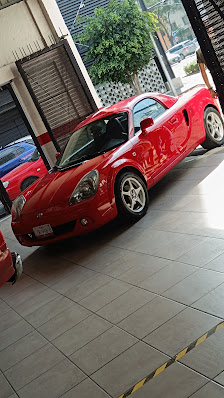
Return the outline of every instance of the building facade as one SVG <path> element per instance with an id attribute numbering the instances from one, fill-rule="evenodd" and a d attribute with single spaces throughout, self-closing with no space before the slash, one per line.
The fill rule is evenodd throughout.
<path id="1" fill-rule="evenodd" d="M 55 163 L 55 153 L 60 150 L 77 123 L 91 113 L 101 107 L 101 102 L 92 83 L 67 27 L 62 17 L 55 0 L 0 0 L 0 7 L 0 102 L 0 139 L 0 146 L 6 143 L 6 136 L 12 141 L 22 135 L 31 134 L 48 168 Z M 7 122 L 16 110 L 19 115 L 15 121 L 16 128 L 7 127 Z M 22 119 L 26 127 L 18 126 Z"/>

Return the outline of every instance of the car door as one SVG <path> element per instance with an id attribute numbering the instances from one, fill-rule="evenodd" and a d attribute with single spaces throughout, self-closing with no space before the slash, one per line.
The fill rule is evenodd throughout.
<path id="1" fill-rule="evenodd" d="M 133 109 L 133 118 L 134 136 L 132 141 L 137 150 L 136 152 L 141 159 L 147 178 L 148 179 L 154 179 L 179 156 L 180 156 L 186 145 L 188 134 L 186 120 L 182 111 L 175 106 L 168 109 L 164 107 L 161 103 L 154 99 L 150 98 L 145 98 L 137 103 Z M 151 117 L 155 123 L 147 130 L 147 134 L 143 135 L 140 129 L 140 121 L 147 117 Z"/>
<path id="2" fill-rule="evenodd" d="M 138 161 L 140 161 L 145 171 L 147 178 L 148 179 L 152 178 L 158 171 L 161 167 L 163 160 L 163 152 L 162 147 L 163 137 L 163 131 L 162 126 L 158 125 L 158 126 L 153 125 L 150 129 L 149 133 L 145 137 L 142 133 L 140 127 L 140 122 L 147 117 L 151 117 L 155 122 L 160 116 L 164 114 L 167 110 L 162 104 L 154 99 L 150 98 L 144 98 L 135 105 L 133 109 L 133 122 L 134 136 L 132 142 L 136 150 L 136 153 L 139 158 Z"/>

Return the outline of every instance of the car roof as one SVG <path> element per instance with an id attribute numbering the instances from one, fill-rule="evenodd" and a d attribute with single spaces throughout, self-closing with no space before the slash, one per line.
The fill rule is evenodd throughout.
<path id="1" fill-rule="evenodd" d="M 21 142 L 9 144 L 4 147 L 0 148 L 0 152 L 2 152 L 10 149 L 11 148 L 20 147 L 18 146 L 25 148 L 23 147 L 27 148 L 35 146 L 34 145 L 34 143 L 23 141 L 19 141 Z"/>
<path id="2" fill-rule="evenodd" d="M 75 130 L 85 125 L 102 118 L 107 117 L 114 114 L 123 112 L 127 112 L 131 111 L 136 103 L 142 99 L 147 98 L 152 98 L 161 102 L 163 102 L 165 96 L 166 98 L 170 97 L 163 94 L 152 92 L 148 92 L 125 99 L 110 106 L 103 108 L 102 108 L 97 112 L 92 115 L 91 115 L 84 120 L 77 126 Z"/>
<path id="3" fill-rule="evenodd" d="M 181 45 L 183 45 L 190 41 L 189 39 L 187 40 L 186 40 L 176 44 L 177 45 L 173 46 L 168 50 L 166 51 L 171 51 L 169 50 L 174 49 Z"/>
<path id="4" fill-rule="evenodd" d="M 15 144 L 27 143 L 31 145 L 35 145 L 33 140 L 31 136 L 32 135 L 28 135 L 26 136 L 25 136 L 19 139 L 13 141 L 9 143 L 4 146 L 0 146 L 0 150 L 6 148 L 10 147 Z"/>

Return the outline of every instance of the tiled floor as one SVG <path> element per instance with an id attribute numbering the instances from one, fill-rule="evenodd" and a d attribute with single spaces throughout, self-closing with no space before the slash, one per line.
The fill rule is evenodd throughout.
<path id="1" fill-rule="evenodd" d="M 221 321 L 224 317 L 224 149 L 221 148 L 187 158 L 151 190 L 149 211 L 145 217 L 133 226 L 124 226 L 115 221 L 89 236 L 73 239 L 50 247 L 26 248 L 17 244 L 10 227 L 10 217 L 1 221 L 0 226 L 11 250 L 17 251 L 22 255 L 24 263 L 24 273 L 15 286 L 8 285 L 0 288 L 0 398 L 102 398 L 119 396 Z M 210 337 L 137 391 L 132 396 L 138 398 L 224 398 L 224 327 Z"/>

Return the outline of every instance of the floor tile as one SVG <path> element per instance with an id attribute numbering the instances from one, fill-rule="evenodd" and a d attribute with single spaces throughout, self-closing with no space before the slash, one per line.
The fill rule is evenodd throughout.
<path id="1" fill-rule="evenodd" d="M 224 371 L 218 375 L 214 380 L 223 385 L 224 387 Z"/>
<path id="2" fill-rule="evenodd" d="M 220 255 L 213 260 L 206 264 L 205 268 L 220 272 L 224 272 L 224 253 Z"/>
<path id="3" fill-rule="evenodd" d="M 218 317 L 224 318 L 224 304 L 223 306 L 224 300 L 224 283 L 219 286 L 194 303 L 194 307 L 201 310 L 209 313 L 213 315 L 220 316 Z"/>
<path id="4" fill-rule="evenodd" d="M 220 273 L 213 271 L 204 269 L 200 269 L 169 289 L 162 294 L 169 298 L 185 304 L 190 305 L 221 284 L 224 280 L 224 275 Z"/>
<path id="5" fill-rule="evenodd" d="M 126 254 L 102 270 L 102 274 L 103 273 L 115 278 L 126 272 L 132 268 L 139 264 L 145 263 L 148 264 L 148 255 L 146 255 L 139 253 L 130 251 L 126 251 L 127 254 Z"/>
<path id="6" fill-rule="evenodd" d="M 17 307 L 23 303 L 25 303 L 31 299 L 33 297 L 43 292 L 48 288 L 42 284 L 36 281 L 35 282 L 31 284 L 27 287 L 24 289 L 23 289 L 16 294 L 11 297 L 8 298 L 10 299 L 5 299 L 5 300 L 10 306 L 14 308 L 14 306 Z"/>
<path id="7" fill-rule="evenodd" d="M 74 387 L 66 393 L 60 397 L 63 398 L 76 398 L 74 397 L 81 398 L 106 398 L 110 396 L 105 392 L 96 384 L 91 380 L 89 379 L 85 379 L 85 380 L 81 382 L 81 383 Z"/>
<path id="8" fill-rule="evenodd" d="M 150 205 L 150 209 L 155 209 L 159 210 L 159 209 L 163 210 L 164 208 L 167 210 L 179 210 L 183 208 L 190 202 L 194 199 L 195 195 L 162 195 L 160 198 L 160 196 Z"/>
<path id="9" fill-rule="evenodd" d="M 189 251 L 207 239 L 206 237 L 197 236 L 195 235 L 179 234 L 179 237 L 176 239 L 170 244 L 170 243 L 162 247 L 157 251 L 153 253 L 155 256 L 159 256 L 166 259 L 175 260 Z"/>
<path id="10" fill-rule="evenodd" d="M 212 382 L 209 382 L 192 395 L 189 397 L 194 398 L 223 398 L 224 394 L 224 388 Z"/>
<path id="11" fill-rule="evenodd" d="M 155 295 L 149 292 L 139 288 L 134 287 L 98 311 L 98 314 L 104 318 L 115 324 L 119 322 L 138 309 L 153 299 Z"/>
<path id="12" fill-rule="evenodd" d="M 9 398 L 13 395 L 14 391 L 13 389 L 3 374 L 0 371 L 0 378 L 1 394 L 1 398 Z"/>
<path id="13" fill-rule="evenodd" d="M 85 266 L 94 270 L 99 270 L 107 266 L 125 254 L 125 250 L 118 248 L 114 248 L 105 245 L 101 246 L 97 245 L 93 250 L 87 251 L 85 255 L 81 255 L 76 261 L 77 264 Z"/>
<path id="14" fill-rule="evenodd" d="M 14 325 L 14 324 L 20 322 L 18 321 L 22 320 L 21 316 L 14 311 L 15 310 L 10 309 L 7 313 L 1 316 L 0 317 L 0 333 L 5 330 L 9 328 Z"/>
<path id="15" fill-rule="evenodd" d="M 22 274 L 20 278 L 15 285 L 7 284 L 3 285 L 0 290 L 0 297 L 1 297 L 6 300 L 10 299 L 13 295 L 14 296 L 31 285 L 36 283 L 36 281 L 32 278 L 23 273 Z"/>
<path id="16" fill-rule="evenodd" d="M 28 334 L 34 330 L 32 326 L 28 324 L 25 320 L 24 321 L 23 319 L 18 322 L 14 324 L 0 333 L 0 351 L 4 349 L 18 340 Z"/>
<path id="17" fill-rule="evenodd" d="M 208 338 L 202 343 L 193 349 L 183 357 L 180 361 L 194 370 L 204 375 L 209 378 L 213 378 L 217 376 L 221 372 L 223 371 L 224 367 L 224 330 L 222 329 L 217 332 Z"/>
<path id="18" fill-rule="evenodd" d="M 110 323 L 96 315 L 92 315 L 86 319 L 64 333 L 53 341 L 54 345 L 60 349 L 66 356 L 70 355 L 87 344 L 113 326 Z"/>
<path id="19" fill-rule="evenodd" d="M 101 271 L 115 261 L 121 258 L 127 253 L 126 250 L 119 248 L 115 247 L 105 246 L 106 247 L 102 247 L 92 255 L 91 261 L 87 262 L 82 259 L 78 260 L 78 264 L 87 266 L 87 268 L 92 269 L 96 271 Z"/>
<path id="20" fill-rule="evenodd" d="M 148 278 L 144 279 L 139 285 L 141 287 L 150 291 L 157 293 L 162 293 L 168 289 L 184 279 L 191 274 L 192 274 L 199 269 L 193 266 L 173 261 L 171 263 Z"/>
<path id="21" fill-rule="evenodd" d="M 143 232 L 139 234 L 139 236 L 131 239 L 123 244 L 124 249 L 128 249 L 142 253 L 148 254 L 152 254 L 161 247 L 171 243 L 172 242 L 179 236 L 179 234 L 174 232 L 167 232 L 147 229 Z"/>
<path id="22" fill-rule="evenodd" d="M 21 316 L 26 318 L 28 315 L 35 311 L 40 309 L 43 306 L 55 299 L 59 297 L 59 293 L 58 293 L 53 290 L 49 288 L 46 289 L 40 293 L 32 297 L 28 300 L 24 302 L 19 305 L 15 304 L 14 308 Z"/>
<path id="23" fill-rule="evenodd" d="M 65 278 L 75 271 L 78 266 L 64 259 L 60 258 L 55 258 L 51 259 L 47 258 L 43 255 L 41 259 L 37 260 L 34 264 L 30 266 L 25 268 L 25 272 L 31 276 L 45 285 L 49 287 L 56 284 L 61 281 L 60 280 Z"/>
<path id="24" fill-rule="evenodd" d="M 75 269 L 72 273 L 63 278 L 59 281 L 56 284 L 52 285 L 52 289 L 56 290 L 58 292 L 63 294 L 69 290 L 77 286 L 81 283 L 89 278 L 91 278 L 95 273 L 94 271 L 87 269 L 83 267 L 79 266 L 79 267 Z"/>
<path id="25" fill-rule="evenodd" d="M 24 359 L 48 343 L 46 339 L 36 331 L 34 331 L 29 334 L 23 337 L 0 352 L 0 370 L 4 371 L 10 368 Z"/>
<path id="26" fill-rule="evenodd" d="M 112 278 L 107 275 L 106 275 L 99 273 L 94 273 L 94 275 L 89 278 L 81 283 L 77 286 L 73 287 L 73 288 L 66 291 L 65 295 L 75 301 L 78 302 L 80 301 L 102 286 L 112 281 Z"/>
<path id="27" fill-rule="evenodd" d="M 159 398 L 187 398 L 192 396 L 191 394 L 193 393 L 208 382 L 208 380 L 202 376 L 185 367 L 179 364 L 175 363 L 153 379 L 148 382 L 141 388 L 135 392 L 135 398 L 144 398 L 148 397 Z M 213 398 L 212 396 L 208 396 L 205 398 Z"/>
<path id="28" fill-rule="evenodd" d="M 224 240 L 221 239 L 209 238 L 203 242 L 180 257 L 179 256 L 178 261 L 197 266 L 203 267 L 218 256 L 224 253 Z"/>
<path id="29" fill-rule="evenodd" d="M 145 254 L 137 253 L 135 253 L 135 257 L 136 265 L 132 268 L 118 277 L 120 279 L 126 282 L 133 284 L 138 284 L 145 279 L 156 272 L 165 267 L 171 263 L 169 260 L 167 260 L 149 255 Z"/>
<path id="30" fill-rule="evenodd" d="M 121 228 L 116 228 L 111 238 L 109 235 L 108 244 L 109 246 L 121 248 L 125 249 L 127 244 L 130 240 L 135 240 L 139 235 L 140 234 L 144 232 L 144 228 L 139 227 L 138 223 L 134 225 L 128 225 L 124 226 Z"/>
<path id="31" fill-rule="evenodd" d="M 118 326 L 135 336 L 141 339 L 166 322 L 178 313 L 184 310 L 185 306 L 170 300 L 165 299 L 161 297 L 157 297 L 139 309 L 119 323 L 118 322 Z"/>
<path id="32" fill-rule="evenodd" d="M 132 288 L 132 286 L 122 281 L 116 280 L 112 280 L 112 281 L 103 286 L 92 293 L 79 302 L 81 306 L 82 305 L 86 308 L 94 312 L 98 311 L 98 310 L 114 300 Z"/>
<path id="33" fill-rule="evenodd" d="M 191 343 L 213 327 L 218 324 L 220 320 L 216 318 L 193 309 L 187 308 L 150 334 L 144 339 L 148 343 L 154 347 L 157 348 L 168 355 L 173 356 L 178 353 L 186 347 Z"/>
<path id="34" fill-rule="evenodd" d="M 38 328 L 39 332 L 44 335 L 47 339 L 52 340 L 59 336 L 83 320 L 91 315 L 91 313 L 86 309 L 77 304 L 72 304 L 74 305 L 70 307 L 52 319 L 42 325 Z"/>
<path id="35" fill-rule="evenodd" d="M 17 391 L 27 384 L 29 383 L 64 359 L 64 355 L 51 344 L 47 344 L 29 356 L 13 366 L 4 373 L 11 384 L 15 389 Z"/>
<path id="36" fill-rule="evenodd" d="M 60 296 L 46 304 L 37 310 L 36 310 L 27 316 L 26 315 L 26 320 L 33 326 L 36 328 L 47 322 L 61 313 L 70 307 L 74 305 L 73 301 L 67 298 L 60 295 Z"/>
<path id="37" fill-rule="evenodd" d="M 72 388 L 77 384 L 84 380 L 85 376 L 72 362 L 67 359 L 65 359 L 30 383 L 21 389 L 18 393 L 20 398 L 55 398 L 60 396 Z"/>
<path id="38" fill-rule="evenodd" d="M 11 309 L 5 302 L 0 299 L 0 315 L 1 313 L 0 317 L 1 316 L 10 311 Z"/>
<path id="39" fill-rule="evenodd" d="M 125 332 L 116 327 L 112 327 L 112 328 L 108 330 L 76 352 L 70 356 L 70 359 L 82 370 L 89 375 L 96 371 L 112 360 L 133 345 L 139 341 Z"/>
<path id="40" fill-rule="evenodd" d="M 166 361 L 167 357 L 154 349 L 141 342 L 139 342 L 133 346 L 99 370 L 91 376 L 94 381 L 113 397 L 118 397 L 134 384 L 141 380 L 144 377 L 156 369 Z"/>

